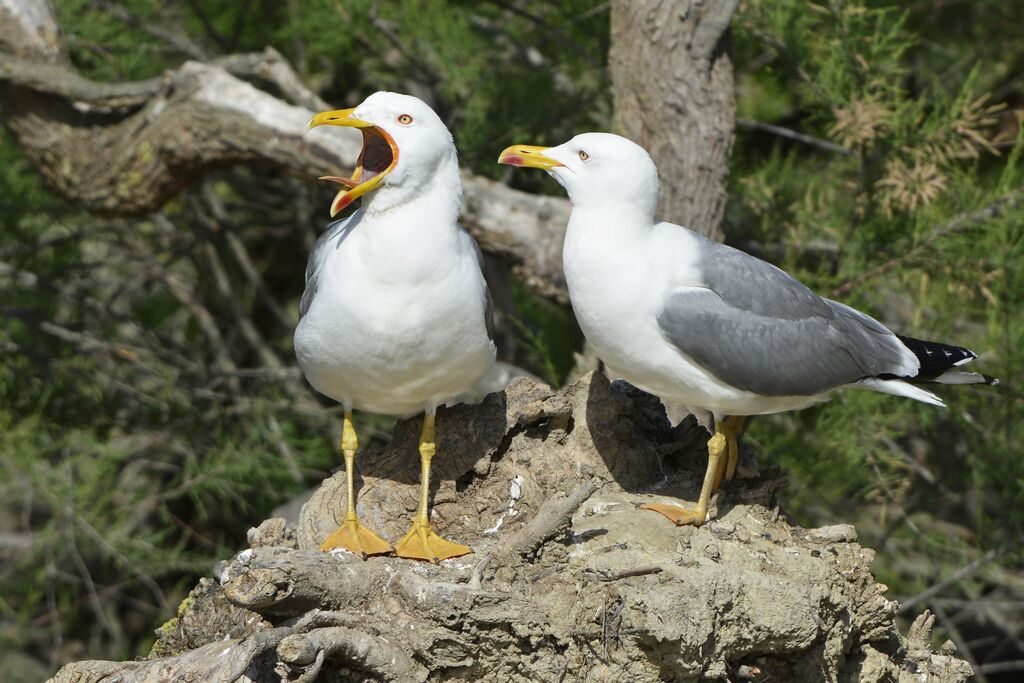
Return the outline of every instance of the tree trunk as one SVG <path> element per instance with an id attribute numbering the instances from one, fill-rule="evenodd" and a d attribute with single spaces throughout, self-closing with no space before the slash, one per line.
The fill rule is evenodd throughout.
<path id="1" fill-rule="evenodd" d="M 616 131 L 648 149 L 658 167 L 661 180 L 659 218 L 684 225 L 716 239 L 723 239 L 721 225 L 727 197 L 727 181 L 735 115 L 735 101 L 732 64 L 728 51 L 729 23 L 739 0 L 612 0 L 610 70 L 613 87 Z"/>

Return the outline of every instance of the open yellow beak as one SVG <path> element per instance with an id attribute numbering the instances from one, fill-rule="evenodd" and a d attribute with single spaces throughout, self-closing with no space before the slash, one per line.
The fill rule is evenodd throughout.
<path id="1" fill-rule="evenodd" d="M 503 150 L 498 159 L 498 163 L 512 166 L 538 168 L 546 171 L 556 167 L 563 166 L 563 164 L 543 154 L 550 148 L 540 146 L 520 145 L 512 145 Z"/>
<path id="2" fill-rule="evenodd" d="M 330 212 L 332 218 L 361 196 L 379 187 L 385 177 L 397 164 L 399 151 L 395 142 L 387 132 L 371 123 L 352 117 L 354 108 L 317 113 L 309 122 L 308 130 L 323 125 L 345 126 L 361 129 L 363 136 L 363 147 L 352 175 L 351 179 L 335 176 L 324 176 L 319 179 L 340 184 L 349 189 L 340 189 L 332 202 Z M 363 176 L 368 174 L 364 164 L 368 148 L 373 148 L 373 166 L 370 170 L 373 174 L 368 180 L 362 181 Z M 386 144 L 390 154 L 390 160 L 385 167 L 381 167 L 382 159 L 382 148 L 380 141 Z"/>

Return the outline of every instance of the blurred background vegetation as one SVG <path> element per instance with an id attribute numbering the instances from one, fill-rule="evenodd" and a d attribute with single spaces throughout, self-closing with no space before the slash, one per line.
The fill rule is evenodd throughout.
<path id="1" fill-rule="evenodd" d="M 868 311 L 905 334 L 967 345 L 981 354 L 980 369 L 1003 380 L 997 388 L 941 388 L 948 410 L 866 392 L 845 392 L 818 409 L 751 420 L 747 438 L 762 463 L 788 467 L 792 484 L 782 497 L 786 511 L 805 526 L 853 521 L 864 544 L 879 551 L 873 568 L 895 597 L 911 598 L 938 584 L 907 613 L 928 607 L 940 615 L 941 638 L 952 637 L 974 658 L 981 678 L 1012 680 L 1024 667 L 1024 577 L 1021 573 L 1024 485 L 1021 367 L 1024 362 L 1024 175 L 1020 161 L 1024 99 L 1024 3 L 942 0 L 906 2 L 744 0 L 734 19 L 732 37 L 738 105 L 725 239 L 792 272 L 817 291 Z M 9 135 L 0 135 L 0 657 L 32 680 L 75 658 L 127 658 L 147 652 L 153 633 L 201 575 L 244 543 L 244 531 L 339 466 L 332 444 L 338 411 L 303 392 L 290 348 L 306 252 L 326 223 L 327 190 L 265 168 L 232 168 L 206 176 L 156 213 L 128 220 L 87 215 L 46 190 Z M 62 0 L 54 5 L 74 63 L 86 75 L 101 82 L 149 78 L 183 62 L 274 46 L 322 98 L 337 106 L 352 106 L 378 88 L 410 92 L 430 101 L 453 130 L 465 167 L 527 191 L 561 194 L 543 174 L 511 173 L 493 162 L 498 150 L 517 141 L 557 144 L 580 131 L 610 129 L 609 3 L 595 0 L 542 1 L 198 0 Z M 567 308 L 538 297 L 504 273 L 508 335 L 503 357 L 557 384 L 568 378 L 583 341 Z M 360 416 L 363 434 L 386 439 L 388 422 Z"/>

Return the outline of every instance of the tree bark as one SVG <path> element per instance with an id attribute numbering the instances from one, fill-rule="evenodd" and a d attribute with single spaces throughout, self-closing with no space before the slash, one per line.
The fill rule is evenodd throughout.
<path id="1" fill-rule="evenodd" d="M 728 51 L 729 24 L 739 0 L 612 0 L 610 69 L 613 88 L 616 131 L 648 149 L 658 167 L 661 183 L 659 218 L 684 225 L 719 240 L 724 236 L 720 225 L 726 205 L 729 162 L 733 139 L 735 104 L 732 63 Z"/>

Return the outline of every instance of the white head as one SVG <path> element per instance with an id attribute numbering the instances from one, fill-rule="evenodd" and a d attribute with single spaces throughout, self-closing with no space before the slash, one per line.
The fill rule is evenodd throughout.
<path id="1" fill-rule="evenodd" d="M 648 154 L 642 147 L 623 137 L 607 133 L 583 133 L 558 146 L 548 148 L 525 145 L 514 145 L 504 149 L 497 162 L 504 164 L 544 169 L 565 188 L 574 207 L 592 209 L 606 209 L 618 205 L 627 205 L 632 210 L 645 212 L 653 219 L 658 199 L 659 184 L 656 166 Z"/>
<path id="2" fill-rule="evenodd" d="M 454 180 L 456 194 L 460 195 L 456 149 L 451 134 L 438 116 L 426 103 L 415 97 L 391 92 L 380 91 L 371 95 L 355 108 L 319 113 L 309 123 L 310 129 L 322 125 L 348 126 L 360 129 L 363 136 L 363 148 L 351 179 L 329 176 L 322 178 L 352 188 L 340 190 L 331 205 L 332 217 L 359 197 L 377 189 L 372 203 L 375 211 L 382 210 L 404 203 L 429 189 L 440 174 L 446 183 Z"/>

